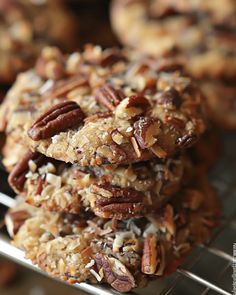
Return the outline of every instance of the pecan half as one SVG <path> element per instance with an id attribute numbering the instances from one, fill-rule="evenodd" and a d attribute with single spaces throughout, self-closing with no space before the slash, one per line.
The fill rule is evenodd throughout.
<path id="1" fill-rule="evenodd" d="M 116 89 L 112 86 L 109 84 L 105 84 L 105 85 L 97 90 L 95 94 L 95 98 L 99 104 L 100 104 L 107 108 L 108 110 L 113 111 L 118 104 L 125 98 L 125 96 L 122 90 L 118 89 Z"/>
<path id="2" fill-rule="evenodd" d="M 154 145 L 156 141 L 156 136 L 160 133 L 160 129 L 161 123 L 159 120 L 148 117 L 140 117 L 138 121 L 135 122 L 134 127 L 134 135 L 139 144 L 142 149 L 148 148 Z"/>
<path id="3" fill-rule="evenodd" d="M 47 161 L 47 158 L 43 155 L 39 153 L 35 152 L 36 153 L 31 152 L 27 152 L 23 157 L 13 169 L 8 178 L 8 181 L 11 187 L 17 192 L 22 192 L 24 187 L 24 184 L 26 180 L 25 176 L 29 170 L 29 168 L 28 164 L 31 159 L 36 165 L 38 167 L 42 165 Z"/>
<path id="4" fill-rule="evenodd" d="M 149 234 L 145 240 L 144 243 L 143 253 L 142 260 L 142 272 L 146 274 L 154 274 L 156 270 L 158 263 L 158 257 L 157 240 L 156 236 L 153 234 Z"/>
<path id="5" fill-rule="evenodd" d="M 102 254 L 96 253 L 95 258 L 96 264 L 99 271 L 102 270 L 104 274 L 104 278 L 106 282 L 112 286 L 115 289 L 120 292 L 129 292 L 131 289 L 135 287 L 135 282 L 134 278 L 125 265 L 115 258 L 106 256 Z"/>
<path id="6" fill-rule="evenodd" d="M 66 101 L 68 102 L 63 102 L 56 105 L 51 108 L 37 119 L 30 129 L 28 130 L 28 134 L 32 139 L 36 141 L 49 138 L 61 132 L 65 131 L 70 128 L 76 127 L 84 120 L 85 116 L 78 104 L 72 101 Z"/>
<path id="7" fill-rule="evenodd" d="M 143 216 L 147 212 L 148 208 L 145 204 L 145 196 L 143 193 L 131 188 L 123 188 L 115 186 L 108 184 L 94 184 L 91 188 L 91 192 L 96 195 L 95 203 L 92 206 L 95 214 L 103 218 L 125 219 L 136 216 Z"/>
<path id="8" fill-rule="evenodd" d="M 25 210 L 20 210 L 18 211 L 12 212 L 8 212 L 6 216 L 5 221 L 9 235 L 12 237 L 15 235 L 23 224 L 30 216 L 29 212 L 28 212 Z"/>

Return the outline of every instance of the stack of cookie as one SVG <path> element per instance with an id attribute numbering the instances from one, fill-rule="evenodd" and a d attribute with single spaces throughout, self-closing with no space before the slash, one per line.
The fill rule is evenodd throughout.
<path id="1" fill-rule="evenodd" d="M 120 50 L 115 48 L 103 50 L 98 46 L 87 45 L 83 52 L 76 52 L 70 55 L 63 55 L 58 48 L 47 47 L 43 50 L 34 68 L 19 75 L 16 82 L 8 93 L 0 111 L 0 124 L 7 136 L 3 162 L 10 173 L 9 182 L 11 186 L 20 197 L 17 206 L 9 211 L 6 217 L 6 225 L 15 245 L 25 251 L 26 257 L 50 274 L 72 283 L 87 281 L 95 283 L 107 283 L 120 292 L 126 292 L 138 286 L 142 286 L 150 279 L 174 272 L 195 243 L 207 241 L 219 217 L 219 203 L 214 191 L 209 184 L 204 171 L 193 165 L 190 155 L 186 150 L 197 142 L 206 129 L 206 123 L 201 93 L 177 62 L 167 59 L 154 59 L 127 49 Z"/>
<path id="2" fill-rule="evenodd" d="M 134 0 L 113 0 L 111 12 L 111 18 L 114 30 L 122 43 L 154 56 L 171 56 L 175 59 L 181 60 L 190 74 L 198 81 L 207 98 L 208 110 L 211 119 L 220 127 L 224 129 L 236 129 L 236 90 L 235 84 L 236 72 L 236 0 L 211 0 L 207 1 L 203 0 L 142 0 L 138 1 Z"/>

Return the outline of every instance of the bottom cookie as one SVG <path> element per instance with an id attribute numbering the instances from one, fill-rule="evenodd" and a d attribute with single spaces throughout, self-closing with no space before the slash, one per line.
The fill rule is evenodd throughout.
<path id="1" fill-rule="evenodd" d="M 220 207 L 218 199 L 214 191 L 209 184 L 207 179 L 202 173 L 196 176 L 195 181 L 199 185 L 189 186 L 185 188 L 160 210 L 151 215 L 141 218 L 134 218 L 123 221 L 107 220 L 97 217 L 85 211 L 79 215 L 51 213 L 32 207 L 23 203 L 10 210 L 6 217 L 6 224 L 15 246 L 25 251 L 26 257 L 29 258 L 43 270 L 53 276 L 72 283 L 87 281 L 93 283 L 107 283 L 120 292 L 127 292 L 136 287 L 140 287 L 146 284 L 148 280 L 167 275 L 175 271 L 195 244 L 204 242 L 210 238 L 213 228 L 219 223 Z"/>

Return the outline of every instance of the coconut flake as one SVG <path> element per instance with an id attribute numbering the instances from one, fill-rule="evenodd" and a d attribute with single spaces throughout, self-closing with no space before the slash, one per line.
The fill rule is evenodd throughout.
<path id="1" fill-rule="evenodd" d="M 101 282 L 102 279 L 98 273 L 92 269 L 90 269 L 90 273 L 95 277 L 98 282 Z"/>
<path id="2" fill-rule="evenodd" d="M 128 232 L 117 232 L 113 243 L 113 251 L 115 252 L 119 252 L 119 250 L 123 245 L 125 239 L 133 239 L 134 237 L 134 233 L 130 231 L 126 231 Z"/>
<path id="3" fill-rule="evenodd" d="M 47 173 L 46 176 L 46 181 L 51 184 L 55 186 L 60 188 L 61 186 L 61 177 L 59 176 L 57 176 L 51 173 Z"/>
<path id="4" fill-rule="evenodd" d="M 47 91 L 52 87 L 54 83 L 53 80 L 49 80 L 47 81 L 43 84 L 39 90 L 39 92 L 41 95 L 45 93 Z"/>
<path id="5" fill-rule="evenodd" d="M 86 269 L 90 268 L 95 264 L 95 260 L 93 258 L 85 267 Z"/>

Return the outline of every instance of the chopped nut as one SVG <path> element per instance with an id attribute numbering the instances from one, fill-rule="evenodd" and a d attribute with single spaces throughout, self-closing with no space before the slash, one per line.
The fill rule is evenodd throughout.
<path id="1" fill-rule="evenodd" d="M 157 98 L 157 103 L 162 105 L 166 108 L 171 110 L 176 109 L 178 109 L 181 105 L 181 98 L 178 91 L 175 88 L 171 87 L 170 89 L 159 94 L 159 95 Z"/>
<path id="2" fill-rule="evenodd" d="M 167 154 L 167 152 L 161 148 L 158 144 L 159 143 L 155 144 L 151 147 L 151 150 L 157 157 L 162 158 L 166 158 Z"/>
<path id="3" fill-rule="evenodd" d="M 38 153 L 27 152 L 24 156 L 13 169 L 8 178 L 8 181 L 10 185 L 16 192 L 20 192 L 23 190 L 24 184 L 26 180 L 26 175 L 29 170 L 29 161 L 31 160 L 35 163 L 37 167 L 41 166 L 47 159 L 46 157 Z"/>
<path id="4" fill-rule="evenodd" d="M 20 211 L 11 212 L 11 211 L 6 214 L 5 221 L 9 235 L 12 237 L 16 234 L 22 225 L 25 221 L 27 219 L 30 217 L 30 213 L 25 210 L 18 210 Z"/>
<path id="5" fill-rule="evenodd" d="M 135 152 L 138 158 L 142 157 L 141 156 L 141 152 L 138 144 L 135 138 L 136 137 L 131 137 L 131 142 L 133 146 Z"/>
<path id="6" fill-rule="evenodd" d="M 99 103 L 108 109 L 108 110 L 113 111 L 115 108 L 125 97 L 124 93 L 120 89 L 116 89 L 110 85 L 108 83 L 101 88 L 96 91 L 95 96 L 96 99 L 98 103 Z"/>
<path id="7" fill-rule="evenodd" d="M 168 231 L 172 236 L 175 235 L 176 228 L 175 227 L 174 216 L 173 207 L 171 205 L 167 205 L 164 212 L 164 217 L 163 221 L 164 225 L 167 229 Z"/>
<path id="8" fill-rule="evenodd" d="M 103 269 L 105 281 L 109 284 L 115 289 L 120 292 L 128 292 L 133 288 L 135 287 L 135 282 L 134 278 L 125 266 L 120 261 L 115 258 L 106 256 L 98 253 L 95 257 L 96 264 L 99 270 Z"/>
<path id="9" fill-rule="evenodd" d="M 159 256 L 158 258 L 157 244 L 157 240 L 156 235 L 150 234 L 149 234 L 145 240 L 144 243 L 143 253 L 142 260 L 142 272 L 146 274 L 154 274 L 156 270 L 158 264 Z"/>
<path id="10" fill-rule="evenodd" d="M 121 119 L 130 119 L 136 116 L 141 114 L 147 110 L 150 106 L 150 101 L 149 103 L 148 99 L 143 96 L 139 95 L 133 95 L 131 96 L 126 98 L 122 100 L 120 104 L 117 107 L 115 111 L 116 118 L 117 117 Z"/>
<path id="11" fill-rule="evenodd" d="M 158 120 L 152 118 L 146 117 L 142 117 L 137 121 L 135 122 L 134 127 L 134 135 L 139 144 L 139 146 L 143 149 L 148 148 L 154 145 L 157 140 L 156 137 L 160 132 L 160 128 L 161 122 Z"/>
<path id="12" fill-rule="evenodd" d="M 111 136 L 113 141 L 119 145 L 122 144 L 123 140 L 124 140 L 124 136 L 116 129 L 112 131 Z"/>

